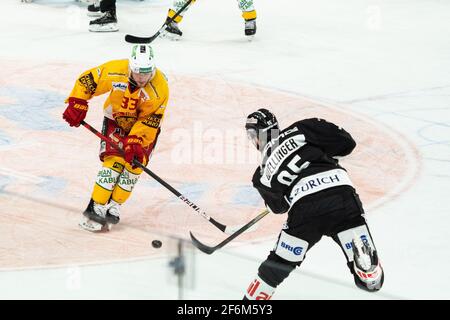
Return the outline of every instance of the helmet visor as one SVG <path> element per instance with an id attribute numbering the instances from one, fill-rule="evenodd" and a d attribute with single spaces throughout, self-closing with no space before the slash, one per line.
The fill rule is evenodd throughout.
<path id="1" fill-rule="evenodd" d="M 247 137 L 253 144 L 256 148 L 259 148 L 259 140 L 258 135 L 256 129 L 252 128 L 248 129 L 247 130 Z"/>

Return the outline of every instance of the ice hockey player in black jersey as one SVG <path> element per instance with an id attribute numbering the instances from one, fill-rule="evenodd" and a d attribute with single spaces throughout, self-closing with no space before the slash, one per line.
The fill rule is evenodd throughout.
<path id="1" fill-rule="evenodd" d="M 384 275 L 364 214 L 362 204 L 345 169 L 339 165 L 337 158 L 349 155 L 357 144 L 348 132 L 332 123 L 316 118 L 299 120 L 283 130 L 279 129 L 276 117 L 267 109 L 260 109 L 247 116 L 246 127 L 248 137 L 262 154 L 262 162 L 254 174 L 252 181 L 270 211 L 276 214 L 288 213 L 287 221 L 280 233 L 276 245 L 259 268 L 257 277 L 251 282 L 243 299 L 260 300 L 267 300 L 271 298 L 276 288 L 305 258 L 306 253 L 325 235 L 330 237 L 342 248 L 355 283 L 359 288 L 372 292 L 378 291 L 383 285 Z"/>

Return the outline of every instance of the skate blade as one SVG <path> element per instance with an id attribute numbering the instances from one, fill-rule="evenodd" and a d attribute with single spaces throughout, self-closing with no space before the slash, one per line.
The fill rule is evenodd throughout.
<path id="1" fill-rule="evenodd" d="M 102 26 L 90 25 L 89 27 L 89 31 L 92 32 L 115 32 L 119 31 L 119 29 L 116 23 L 111 24 Z"/>
<path id="2" fill-rule="evenodd" d="M 88 219 L 84 217 L 82 221 L 80 221 L 78 225 L 83 229 L 92 232 L 100 232 L 103 230 L 103 226 L 101 224 L 94 221 Z"/>
<path id="3" fill-rule="evenodd" d="M 161 34 L 161 38 L 167 39 L 173 41 L 177 41 L 181 40 L 181 36 L 179 35 L 174 34 L 167 32 L 165 32 Z"/>

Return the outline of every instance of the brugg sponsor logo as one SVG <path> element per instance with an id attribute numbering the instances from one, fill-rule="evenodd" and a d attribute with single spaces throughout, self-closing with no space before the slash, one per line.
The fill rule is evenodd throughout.
<path id="1" fill-rule="evenodd" d="M 302 254 L 303 248 L 304 247 L 294 247 L 284 242 L 282 242 L 281 245 L 281 247 L 289 251 L 298 256 Z"/>
<path id="2" fill-rule="evenodd" d="M 366 235 L 361 235 L 360 238 L 363 243 L 369 245 L 368 239 Z M 345 244 L 346 249 L 352 249 L 352 242 L 349 242 Z"/>

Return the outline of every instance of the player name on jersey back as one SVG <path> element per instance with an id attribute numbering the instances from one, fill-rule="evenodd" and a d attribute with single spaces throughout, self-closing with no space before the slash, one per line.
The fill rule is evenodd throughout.
<path id="1" fill-rule="evenodd" d="M 308 176 L 300 180 L 293 188 L 289 196 L 289 200 L 292 205 L 297 201 L 303 197 L 326 189 L 338 186 L 348 185 L 354 187 L 346 171 L 342 169 L 334 169 L 309 176 Z"/>
<path id="2" fill-rule="evenodd" d="M 278 171 L 284 160 L 288 159 L 287 158 L 306 144 L 304 135 L 300 134 L 285 140 L 276 147 L 267 159 L 261 181 L 264 185 L 269 186 L 273 177 Z"/>

